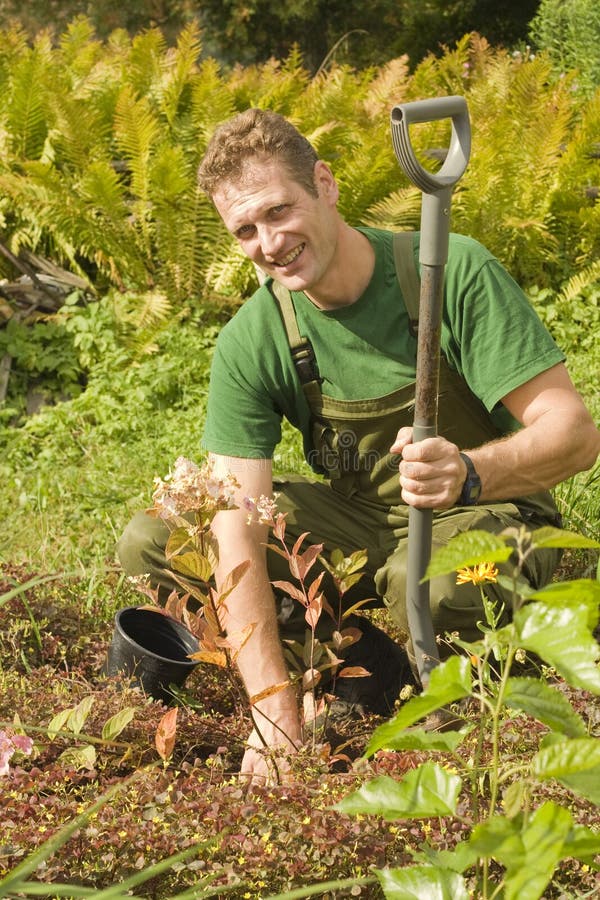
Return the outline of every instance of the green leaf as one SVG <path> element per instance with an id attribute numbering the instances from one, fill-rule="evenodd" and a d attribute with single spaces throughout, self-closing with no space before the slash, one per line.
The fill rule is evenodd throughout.
<path id="1" fill-rule="evenodd" d="M 598 623 L 600 614 L 600 582 L 589 579 L 575 579 L 577 580 L 553 583 L 538 591 L 531 593 L 528 599 L 539 600 L 550 606 L 554 605 L 574 607 L 585 606 L 588 611 L 587 625 L 592 631 Z"/>
<path id="2" fill-rule="evenodd" d="M 585 797 L 596 805 L 600 805 L 600 740 L 596 738 L 579 738 L 569 740 L 555 741 L 539 750 L 532 760 L 531 769 L 533 775 L 542 781 L 554 777 L 571 790 Z"/>
<path id="3" fill-rule="evenodd" d="M 340 801 L 335 808 L 347 814 L 360 813 L 381 815 L 386 820 L 394 820 L 411 817 L 422 818 L 455 814 L 458 797 L 462 783 L 458 776 L 431 762 L 427 762 L 418 768 L 411 771 L 399 782 L 388 776 L 377 777 Z"/>
<path id="4" fill-rule="evenodd" d="M 514 549 L 500 536 L 481 530 L 471 530 L 457 535 L 449 540 L 447 544 L 437 550 L 433 555 L 426 572 L 424 580 L 447 574 L 464 567 L 477 565 L 483 562 L 502 562 L 508 560 Z"/>
<path id="5" fill-rule="evenodd" d="M 570 813 L 565 809 L 551 802 L 547 802 L 537 809 L 522 831 L 524 857 L 517 856 L 514 860 L 506 859 L 507 869 L 505 879 L 505 900 L 538 900 L 549 883 L 558 862 L 566 855 L 563 848 L 573 823 Z"/>
<path id="6" fill-rule="evenodd" d="M 430 732 L 423 729 L 405 730 L 395 736 L 393 743 L 393 748 L 389 747 L 388 749 L 401 750 L 422 750 L 431 751 L 454 752 L 472 730 L 474 726 L 470 726 L 457 731 Z"/>
<path id="7" fill-rule="evenodd" d="M 384 869 L 376 872 L 387 900 L 438 900 L 469 900 L 469 893 L 463 877 L 458 873 L 431 866 L 422 865 L 398 869 Z"/>
<path id="8" fill-rule="evenodd" d="M 600 695 L 600 671 L 596 664 L 600 648 L 588 627 L 588 612 L 586 607 L 570 608 L 554 607 L 538 601 L 524 607 L 515 614 L 514 620 L 520 645 L 525 649 L 533 651 L 558 671 L 571 685 Z"/>
<path id="9" fill-rule="evenodd" d="M 62 730 L 69 717 L 73 711 L 73 708 L 69 708 L 60 712 L 53 717 L 48 726 L 47 732 L 48 738 L 52 741 L 56 736 L 56 734 Z"/>
<path id="10" fill-rule="evenodd" d="M 506 865 L 515 859 L 524 857 L 524 848 L 520 831 L 520 824 L 513 819 L 499 816 L 494 816 L 488 820 L 476 826 L 471 833 L 468 844 L 478 857 L 489 859 L 493 858 Z"/>
<path id="11" fill-rule="evenodd" d="M 77 769 L 82 768 L 90 770 L 94 768 L 96 761 L 96 751 L 93 745 L 89 744 L 81 747 L 73 747 L 67 748 L 64 752 L 60 754 L 59 759 L 66 765 L 72 766 Z"/>
<path id="12" fill-rule="evenodd" d="M 114 740 L 132 720 L 135 714 L 135 709 L 131 707 L 127 707 L 114 715 L 105 722 L 102 731 L 102 738 L 105 740 Z"/>
<path id="13" fill-rule="evenodd" d="M 208 582 L 213 574 L 211 564 L 207 558 L 196 552 L 190 551 L 179 555 L 173 558 L 172 565 L 175 570 L 185 576 L 195 578 L 203 582 Z"/>
<path id="14" fill-rule="evenodd" d="M 394 749 L 396 740 L 405 729 L 439 708 L 469 695 L 472 687 L 470 661 L 465 657 L 453 656 L 432 670 L 429 684 L 426 691 L 407 702 L 393 719 L 377 728 L 370 740 L 365 752 L 366 757 L 380 749 Z"/>
<path id="15" fill-rule="evenodd" d="M 66 723 L 67 727 L 75 734 L 79 734 L 90 713 L 95 701 L 95 697 L 92 695 L 84 698 L 75 708 L 71 710 Z"/>
<path id="16" fill-rule="evenodd" d="M 596 548 L 600 547 L 600 543 L 583 535 L 548 526 L 536 530 L 531 533 L 531 537 L 533 545 L 536 549 L 547 548 Z"/>
<path id="17" fill-rule="evenodd" d="M 600 856 L 600 833 L 592 829 L 582 825 L 574 824 L 567 838 L 564 843 L 563 852 L 564 856 L 578 859 L 598 869 L 600 865 L 595 862 L 595 857 Z"/>
<path id="18" fill-rule="evenodd" d="M 170 533 L 165 546 L 165 556 L 168 561 L 174 556 L 181 553 L 181 551 L 190 541 L 190 535 L 188 530 L 183 527 L 179 527 Z"/>
<path id="19" fill-rule="evenodd" d="M 568 699 L 560 692 L 539 679 L 527 678 L 508 678 L 504 699 L 507 706 L 514 709 L 518 709 L 537 719 L 552 729 L 571 737 L 584 737 L 587 733 L 586 725 L 580 715 L 575 712 Z"/>

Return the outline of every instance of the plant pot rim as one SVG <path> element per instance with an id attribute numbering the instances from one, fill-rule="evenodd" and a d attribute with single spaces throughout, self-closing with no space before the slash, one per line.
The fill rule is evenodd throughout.
<path id="1" fill-rule="evenodd" d="M 158 609 L 154 609 L 143 606 L 137 607 L 132 606 L 124 608 L 118 611 L 115 616 L 115 626 L 118 630 L 120 637 L 135 649 L 139 650 L 141 654 L 169 664 L 177 663 L 175 664 L 194 668 L 199 664 L 199 660 L 185 659 L 179 659 L 175 660 L 171 657 L 167 657 L 148 649 L 138 642 L 125 631 L 121 623 L 121 619 L 124 615 L 134 613 L 147 613 L 160 616 L 168 621 L 177 631 L 181 632 L 183 638 L 189 636 L 190 642 L 194 642 L 199 650 L 198 640 L 193 634 L 184 624 L 168 614 Z"/>

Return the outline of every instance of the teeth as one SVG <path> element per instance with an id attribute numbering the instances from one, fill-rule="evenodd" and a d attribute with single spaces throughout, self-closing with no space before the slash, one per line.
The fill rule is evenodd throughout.
<path id="1" fill-rule="evenodd" d="M 298 257 L 304 248 L 305 244 L 303 243 L 292 250 L 286 257 L 285 257 L 277 262 L 276 265 L 282 267 L 289 265 L 292 262 Z"/>

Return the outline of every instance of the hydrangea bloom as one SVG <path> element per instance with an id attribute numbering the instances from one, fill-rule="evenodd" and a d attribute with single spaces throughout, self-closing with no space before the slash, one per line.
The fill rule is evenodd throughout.
<path id="1" fill-rule="evenodd" d="M 31 754 L 33 746 L 32 739 L 24 735 L 14 734 L 10 734 L 4 731 L 0 731 L 0 776 L 9 774 L 9 763 L 14 753 L 18 751 L 27 755 Z"/>
<path id="2" fill-rule="evenodd" d="M 156 477 L 154 481 L 153 504 L 152 511 L 160 517 L 166 519 L 184 515 L 189 512 L 200 512 L 209 519 L 217 511 L 235 507 L 235 492 L 239 485 L 233 476 L 218 477 L 214 473 L 212 465 L 208 462 L 201 467 L 185 457 L 180 457 L 176 460 L 174 469 L 163 479 Z"/>

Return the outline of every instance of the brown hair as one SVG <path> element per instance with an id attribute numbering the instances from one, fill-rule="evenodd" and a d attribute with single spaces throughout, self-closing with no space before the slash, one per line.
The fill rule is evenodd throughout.
<path id="1" fill-rule="evenodd" d="M 314 169 L 318 156 L 309 141 L 289 122 L 280 114 L 267 110 L 251 108 L 235 116 L 219 126 L 212 136 L 198 171 L 199 184 L 208 196 L 212 197 L 223 181 L 239 181 L 244 175 L 245 163 L 253 158 L 266 160 L 275 159 L 281 161 L 291 178 L 313 196 L 318 196 L 314 180 Z"/>

